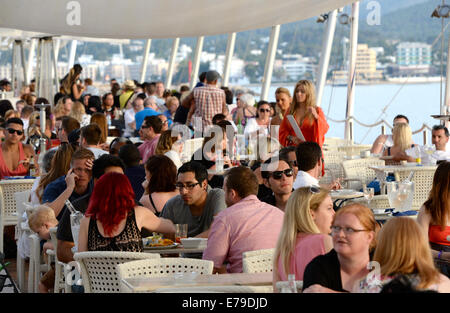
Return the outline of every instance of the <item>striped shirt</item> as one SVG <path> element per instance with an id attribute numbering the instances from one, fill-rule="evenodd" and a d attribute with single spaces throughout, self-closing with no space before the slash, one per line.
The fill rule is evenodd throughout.
<path id="1" fill-rule="evenodd" d="M 206 85 L 201 87 L 195 88 L 193 91 L 193 95 L 195 102 L 195 111 L 192 118 L 200 117 L 202 118 L 203 128 L 207 126 L 212 125 L 212 120 L 213 116 L 219 113 L 223 113 L 223 105 L 225 102 L 225 92 L 221 89 L 217 87 L 210 85 Z"/>

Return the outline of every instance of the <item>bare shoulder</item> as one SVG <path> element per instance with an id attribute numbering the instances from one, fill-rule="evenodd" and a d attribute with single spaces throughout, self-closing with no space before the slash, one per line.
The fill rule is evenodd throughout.
<path id="1" fill-rule="evenodd" d="M 450 279 L 446 276 L 440 273 L 439 276 L 440 281 L 439 282 L 438 291 L 442 293 L 450 293 Z"/>
<path id="2" fill-rule="evenodd" d="M 28 154 L 34 154 L 34 150 L 32 146 L 29 144 L 23 144 L 23 150 Z"/>

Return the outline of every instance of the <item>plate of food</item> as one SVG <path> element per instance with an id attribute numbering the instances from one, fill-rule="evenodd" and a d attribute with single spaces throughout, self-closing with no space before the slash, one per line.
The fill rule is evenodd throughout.
<path id="1" fill-rule="evenodd" d="M 170 239 L 164 239 L 159 236 L 152 236 L 144 238 L 143 237 L 143 242 L 145 250 L 146 249 L 168 249 L 177 247 L 179 244 L 174 242 Z M 159 237 L 160 238 L 155 238 L 155 237 Z"/>

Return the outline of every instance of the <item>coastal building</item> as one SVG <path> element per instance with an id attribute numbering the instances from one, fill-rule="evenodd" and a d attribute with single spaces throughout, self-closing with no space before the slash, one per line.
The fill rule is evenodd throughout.
<path id="1" fill-rule="evenodd" d="M 432 56 L 431 45 L 425 43 L 419 42 L 402 42 L 397 45 L 396 57 L 397 57 L 398 74 L 402 76 L 405 75 L 413 75 L 420 76 L 429 74 L 432 61 Z"/>
<path id="2" fill-rule="evenodd" d="M 317 67 L 313 58 L 309 57 L 304 57 L 299 54 L 287 54 L 283 56 L 281 62 L 281 67 L 285 74 L 287 79 L 292 80 L 298 80 L 304 78 L 310 79 L 314 80 L 316 73 L 316 69 Z M 274 65 L 274 71 L 278 70 Z"/>

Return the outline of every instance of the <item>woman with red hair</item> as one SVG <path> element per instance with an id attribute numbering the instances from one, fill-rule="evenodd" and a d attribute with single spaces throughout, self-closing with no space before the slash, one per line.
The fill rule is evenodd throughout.
<path id="1" fill-rule="evenodd" d="M 142 252 L 143 248 L 141 233 L 141 229 L 144 228 L 151 232 L 153 231 L 163 233 L 174 233 L 175 229 L 173 223 L 169 220 L 156 217 L 155 214 L 144 207 L 136 206 L 134 193 L 128 178 L 123 174 L 111 172 L 101 176 L 101 178 L 96 182 L 85 217 L 81 221 L 80 227 L 78 251 L 119 251 Z"/>

